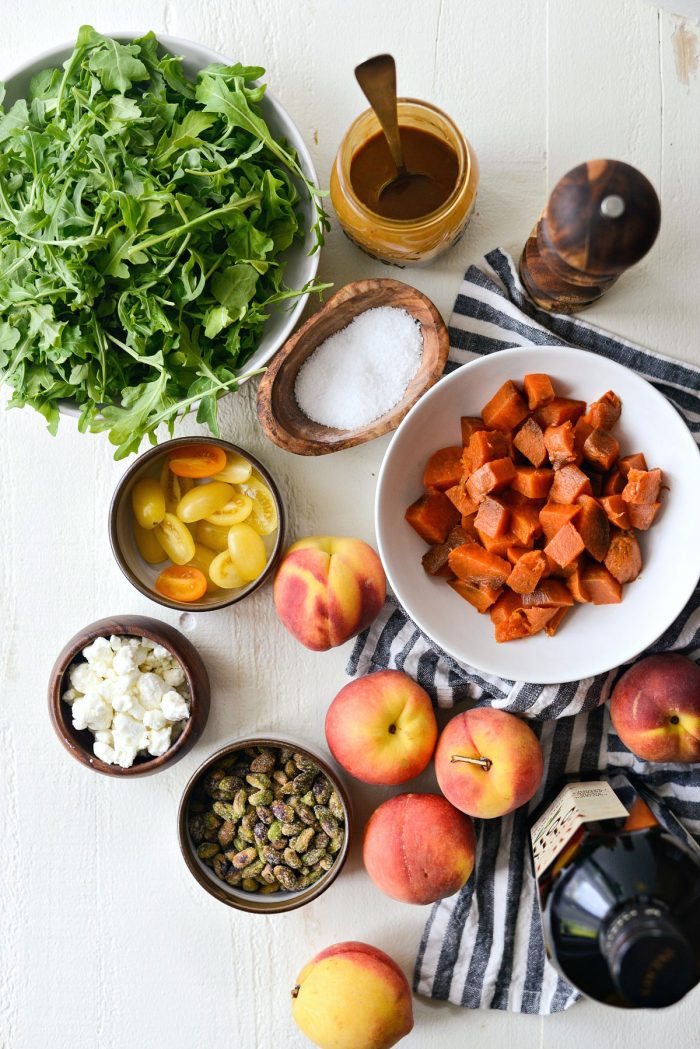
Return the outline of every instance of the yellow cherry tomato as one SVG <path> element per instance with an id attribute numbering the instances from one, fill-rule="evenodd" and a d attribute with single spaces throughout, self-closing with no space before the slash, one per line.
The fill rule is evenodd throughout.
<path id="1" fill-rule="evenodd" d="M 225 550 L 216 555 L 210 564 L 209 575 L 212 581 L 219 587 L 225 589 L 235 589 L 246 585 L 247 580 L 233 563 L 229 553 Z"/>
<path id="2" fill-rule="evenodd" d="M 168 460 L 170 470 L 175 474 L 181 477 L 196 478 L 210 477 L 220 472 L 226 465 L 226 453 L 219 445 L 204 444 L 183 445 L 171 453 Z"/>
<path id="3" fill-rule="evenodd" d="M 251 477 L 252 468 L 251 464 L 245 459 L 239 455 L 234 453 L 226 453 L 226 465 L 215 475 L 215 479 L 232 483 L 239 483 L 247 481 Z"/>
<path id="4" fill-rule="evenodd" d="M 196 523 L 194 527 L 194 534 L 197 542 L 217 553 L 228 549 L 228 527 L 223 527 L 215 525 L 205 520 Z"/>
<path id="5" fill-rule="evenodd" d="M 141 528 L 148 530 L 153 529 L 163 518 L 166 512 L 165 497 L 158 481 L 154 478 L 144 477 L 135 483 L 131 492 L 131 503 L 134 516 L 136 521 Z"/>
<path id="6" fill-rule="evenodd" d="M 159 564 L 166 560 L 166 555 L 153 530 L 148 530 L 141 527 L 135 519 L 132 523 L 135 541 L 141 557 L 149 564 Z"/>
<path id="7" fill-rule="evenodd" d="M 155 587 L 158 592 L 172 600 L 183 602 L 193 602 L 198 600 L 205 594 L 207 587 L 207 579 L 200 569 L 191 565 L 171 565 L 162 571 L 156 580 Z"/>
<path id="8" fill-rule="evenodd" d="M 207 583 L 207 592 L 212 592 L 220 588 L 211 580 L 209 573 L 210 566 L 216 555 L 214 551 L 198 542 L 195 542 L 195 554 L 188 564 L 189 565 L 197 568 L 205 575 Z"/>
<path id="9" fill-rule="evenodd" d="M 181 499 L 194 485 L 194 480 L 187 478 L 181 478 L 172 473 L 166 460 L 160 474 L 159 483 L 164 495 L 167 513 L 175 513 L 178 504 Z"/>
<path id="10" fill-rule="evenodd" d="M 155 533 L 157 539 L 170 559 L 177 565 L 183 565 L 190 562 L 195 552 L 195 544 L 193 536 L 187 527 L 178 517 L 171 513 L 166 513 L 162 521 L 156 526 Z"/>
<path id="11" fill-rule="evenodd" d="M 252 510 L 248 523 L 262 536 L 268 535 L 277 529 L 279 522 L 275 500 L 268 486 L 256 476 L 252 476 L 247 482 L 241 485 L 242 489 L 252 501 Z"/>
<path id="12" fill-rule="evenodd" d="M 254 580 L 265 570 L 267 559 L 265 547 L 263 541 L 256 531 L 245 522 L 231 527 L 228 534 L 228 551 L 235 567 L 247 582 Z"/>
<path id="13" fill-rule="evenodd" d="M 214 513 L 207 516 L 206 520 L 212 524 L 223 527 L 230 527 L 247 519 L 251 513 L 253 506 L 253 501 L 246 495 L 242 492 L 235 492 L 232 496 L 222 508 Z"/>
<path id="14" fill-rule="evenodd" d="M 234 494 L 232 487 L 226 483 L 214 481 L 209 483 L 195 486 L 181 498 L 176 510 L 176 515 L 186 523 L 191 523 L 208 517 L 224 506 Z"/>

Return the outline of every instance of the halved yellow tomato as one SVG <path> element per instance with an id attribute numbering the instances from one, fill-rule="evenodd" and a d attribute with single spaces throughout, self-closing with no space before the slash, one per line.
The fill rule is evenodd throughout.
<path id="1" fill-rule="evenodd" d="M 211 524 L 222 527 L 230 527 L 247 519 L 253 508 L 253 501 L 242 492 L 236 491 L 221 509 L 207 516 L 206 520 Z"/>
<path id="2" fill-rule="evenodd" d="M 279 520 L 275 500 L 268 486 L 260 479 L 253 475 L 248 481 L 241 485 L 242 489 L 252 501 L 252 510 L 248 522 L 259 535 L 269 535 L 279 526 Z"/>
<path id="3" fill-rule="evenodd" d="M 222 508 L 234 496 L 234 489 L 228 484 L 217 481 L 213 481 L 204 484 L 196 485 L 180 499 L 175 514 L 186 523 L 191 523 L 206 518 Z"/>
<path id="4" fill-rule="evenodd" d="M 199 478 L 210 477 L 220 472 L 226 466 L 226 453 L 220 446 L 209 444 L 194 444 L 192 445 L 184 445 L 171 453 L 168 460 L 170 470 L 179 477 Z"/>
<path id="5" fill-rule="evenodd" d="M 155 587 L 157 591 L 172 600 L 184 602 L 193 602 L 198 600 L 205 594 L 207 587 L 207 580 L 203 572 L 197 567 L 188 564 L 186 565 L 172 565 L 162 571 L 156 580 Z"/>
<path id="6" fill-rule="evenodd" d="M 194 485 L 194 480 L 187 478 L 181 478 L 172 473 L 166 460 L 164 463 L 160 474 L 159 483 L 164 495 L 167 512 L 174 513 L 180 500 Z"/>
<path id="7" fill-rule="evenodd" d="M 248 460 L 235 453 L 226 453 L 226 464 L 216 475 L 216 480 L 225 481 L 231 483 L 239 483 L 247 481 L 251 475 L 252 467 Z"/>
<path id="8" fill-rule="evenodd" d="M 232 561 L 229 552 L 226 550 L 218 554 L 211 563 L 209 571 L 210 578 L 216 585 L 224 589 L 235 589 L 245 586 L 247 580 L 239 571 Z"/>
<path id="9" fill-rule="evenodd" d="M 155 528 L 155 535 L 168 556 L 177 565 L 184 565 L 191 560 L 195 552 L 195 544 L 194 539 L 187 526 L 172 513 L 166 513 L 163 519 Z"/>
<path id="10" fill-rule="evenodd" d="M 246 581 L 256 580 L 265 569 L 267 558 L 265 547 L 262 539 L 256 531 L 245 522 L 230 527 L 228 535 L 228 550 L 231 559 L 236 569 Z"/>

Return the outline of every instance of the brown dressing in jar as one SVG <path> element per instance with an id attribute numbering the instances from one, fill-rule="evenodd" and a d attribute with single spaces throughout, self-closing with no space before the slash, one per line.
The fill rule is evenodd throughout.
<path id="1" fill-rule="evenodd" d="M 401 177 L 394 185 L 389 185 L 396 177 L 396 168 L 383 132 L 379 131 L 363 143 L 352 158 L 350 169 L 350 181 L 356 195 L 364 205 L 377 214 L 390 219 L 407 220 L 419 218 L 437 210 L 450 197 L 456 186 L 459 168 L 459 161 L 456 153 L 448 144 L 431 133 L 411 126 L 401 126 L 400 133 L 405 165 L 409 175 Z"/>

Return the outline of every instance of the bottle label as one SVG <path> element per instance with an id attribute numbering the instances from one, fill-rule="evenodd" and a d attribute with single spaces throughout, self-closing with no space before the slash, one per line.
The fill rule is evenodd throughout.
<path id="1" fill-rule="evenodd" d="M 580 827 L 587 822 L 628 816 L 628 811 L 621 802 L 608 781 L 568 783 L 550 806 L 543 812 L 531 829 L 531 837 L 536 878 L 540 875 L 557 857 Z"/>

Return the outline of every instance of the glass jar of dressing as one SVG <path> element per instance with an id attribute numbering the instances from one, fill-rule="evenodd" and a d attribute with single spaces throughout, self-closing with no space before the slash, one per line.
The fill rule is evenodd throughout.
<path id="1" fill-rule="evenodd" d="M 438 108 L 420 100 L 399 98 L 398 114 L 405 164 L 408 171 L 423 176 L 392 187 L 390 183 L 397 173 L 385 139 L 373 110 L 368 109 L 353 122 L 340 145 L 331 173 L 330 184 L 331 200 L 343 230 L 358 246 L 372 256 L 399 266 L 427 263 L 454 244 L 464 230 L 474 207 L 478 182 L 478 162 L 470 145 L 450 118 Z"/>

